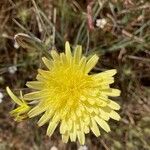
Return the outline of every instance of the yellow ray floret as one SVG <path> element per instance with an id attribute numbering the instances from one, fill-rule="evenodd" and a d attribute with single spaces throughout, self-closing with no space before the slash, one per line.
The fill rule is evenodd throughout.
<path id="1" fill-rule="evenodd" d="M 62 136 L 62 140 L 66 143 L 69 139 L 73 141 L 79 140 L 80 144 L 85 144 L 85 135 L 91 131 L 97 136 L 101 135 L 100 134 L 100 128 L 107 132 L 111 131 L 107 121 L 111 118 L 115 120 L 119 120 L 120 118 L 119 114 L 115 111 L 120 109 L 120 106 L 115 102 L 110 99 L 109 96 L 113 97 L 121 95 L 119 89 L 110 88 L 110 84 L 114 83 L 114 75 L 116 74 L 116 70 L 114 69 L 95 74 L 90 73 L 98 61 L 99 57 L 96 55 L 86 57 L 82 55 L 82 46 L 77 46 L 72 54 L 70 46 L 68 42 L 66 42 L 65 47 L 65 53 L 61 53 L 59 54 L 54 50 L 51 51 L 51 55 L 52 59 L 48 59 L 44 56 L 42 59 L 44 63 L 48 70 L 39 69 L 37 77 L 36 76 L 37 81 L 32 81 L 25 84 L 30 88 L 35 89 L 35 91 L 24 95 L 24 99 L 29 102 L 35 101 L 36 104 L 28 113 L 29 118 L 41 115 L 41 117 L 38 122 L 38 125 L 41 126 L 45 124 L 45 123 L 49 123 L 47 131 L 47 135 L 51 136 L 58 125 L 60 126 L 60 132 Z"/>
<path id="2" fill-rule="evenodd" d="M 10 112 L 11 115 L 15 117 L 15 120 L 19 122 L 20 121 L 21 121 L 27 117 L 28 116 L 27 113 L 30 109 L 30 105 L 29 107 L 26 102 L 25 102 L 23 97 L 21 92 L 20 94 L 20 98 L 16 97 L 12 92 L 9 87 L 6 87 L 6 90 L 9 95 L 13 100 L 15 103 L 19 105 L 18 107 Z"/>

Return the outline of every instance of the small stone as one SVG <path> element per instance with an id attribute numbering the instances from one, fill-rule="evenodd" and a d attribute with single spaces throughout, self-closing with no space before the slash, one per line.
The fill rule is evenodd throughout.
<path id="1" fill-rule="evenodd" d="M 88 150 L 88 147 L 85 145 L 81 146 L 77 149 L 80 150 Z"/>
<path id="2" fill-rule="evenodd" d="M 2 92 L 0 92 L 0 103 L 2 103 L 3 99 L 4 96 Z"/>
<path id="3" fill-rule="evenodd" d="M 0 92 L 0 98 L 1 100 L 4 96 L 2 92 Z"/>
<path id="4" fill-rule="evenodd" d="M 56 146 L 52 146 L 50 150 L 58 150 L 58 148 Z"/>

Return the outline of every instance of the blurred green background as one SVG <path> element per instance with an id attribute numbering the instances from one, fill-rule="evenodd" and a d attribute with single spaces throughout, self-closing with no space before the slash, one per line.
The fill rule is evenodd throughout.
<path id="1" fill-rule="evenodd" d="M 0 150 L 78 150 L 76 149 L 89 150 L 150 150 L 150 1 L 148 0 L 72 0 L 1 0 L 0 3 Z M 61 51 L 64 49 L 64 44 L 67 39 L 71 43 L 73 48 L 77 44 L 82 44 L 85 54 L 96 53 L 100 56 L 100 61 L 92 72 L 98 72 L 114 68 L 118 69 L 118 73 L 115 77 L 115 82 L 112 86 L 120 89 L 122 92 L 120 97 L 115 99 L 121 106 L 120 114 L 122 118 L 120 122 L 113 121 L 109 121 L 112 132 L 108 134 L 103 133 L 98 139 L 91 133 L 86 136 L 86 142 L 84 148 L 77 143 L 70 142 L 66 144 L 62 143 L 61 138 L 59 134 L 59 130 L 55 131 L 54 135 L 50 138 L 45 135 L 46 127 L 38 128 L 36 124 L 36 120 L 26 120 L 20 123 L 16 123 L 8 112 L 13 109 L 14 105 L 4 90 L 6 86 L 10 86 L 17 95 L 20 89 L 26 92 L 25 82 L 30 80 L 34 80 L 41 61 L 41 57 L 43 54 L 42 48 L 40 51 L 32 47 L 26 48 L 18 47 L 14 41 L 14 35 L 21 32 L 38 38 L 42 41 L 47 50 L 55 48 Z M 87 11 L 87 7 L 93 9 L 91 14 Z M 90 18 L 94 21 L 89 24 L 87 18 Z"/>

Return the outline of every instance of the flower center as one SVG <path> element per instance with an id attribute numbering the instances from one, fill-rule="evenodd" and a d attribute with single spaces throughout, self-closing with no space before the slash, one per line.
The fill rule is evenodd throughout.
<path id="1" fill-rule="evenodd" d="M 83 94 L 85 89 L 90 88 L 91 82 L 91 78 L 87 75 L 86 75 L 80 70 L 75 69 L 71 68 L 67 68 L 64 72 L 64 70 L 55 71 L 53 76 L 52 77 L 52 81 L 50 81 L 50 83 L 55 89 L 55 96 L 57 96 L 58 94 L 59 99 L 57 100 L 62 101 L 64 101 L 64 103 L 69 103 L 71 105 L 75 105 L 75 103 L 77 104 L 79 102 L 80 98 Z M 61 94 L 61 98 L 59 96 L 60 96 Z"/>

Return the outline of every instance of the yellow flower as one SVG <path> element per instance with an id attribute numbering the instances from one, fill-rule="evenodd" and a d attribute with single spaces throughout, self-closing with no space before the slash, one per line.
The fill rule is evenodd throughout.
<path id="1" fill-rule="evenodd" d="M 9 95 L 14 101 L 16 103 L 20 106 L 10 112 L 11 115 L 15 117 L 15 120 L 19 122 L 26 118 L 28 116 L 27 113 L 30 109 L 30 105 L 29 107 L 26 102 L 25 102 L 21 92 L 20 93 L 20 98 L 17 98 L 12 92 L 9 88 L 10 87 L 6 87 L 7 92 Z"/>
<path id="2" fill-rule="evenodd" d="M 80 144 L 85 144 L 85 135 L 91 131 L 98 137 L 100 134 L 99 126 L 107 132 L 109 132 L 110 128 L 107 122 L 110 118 L 117 120 L 121 117 L 114 111 L 120 109 L 119 105 L 113 101 L 109 99 L 109 96 L 119 96 L 121 92 L 117 89 L 110 88 L 110 84 L 114 82 L 113 76 L 116 74 L 116 70 L 114 69 L 106 71 L 96 74 L 90 74 L 90 72 L 96 64 L 99 59 L 97 55 L 90 56 L 89 58 L 82 56 L 82 46 L 77 46 L 73 54 L 71 52 L 70 46 L 68 42 L 66 42 L 65 47 L 65 53 L 58 54 L 54 49 L 51 52 L 52 59 L 50 60 L 44 57 L 42 59 L 48 70 L 38 69 L 37 81 L 26 82 L 28 87 L 37 90 L 35 91 L 24 95 L 25 100 L 30 101 L 37 101 L 37 105 L 30 110 L 28 114 L 30 118 L 42 114 L 42 115 L 38 122 L 38 125 L 41 126 L 48 122 L 49 122 L 47 131 L 47 135 L 51 136 L 58 125 L 60 124 L 60 132 L 62 136 L 63 141 L 67 142 L 69 138 L 74 142 L 78 138 Z"/>

